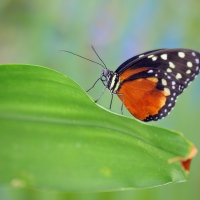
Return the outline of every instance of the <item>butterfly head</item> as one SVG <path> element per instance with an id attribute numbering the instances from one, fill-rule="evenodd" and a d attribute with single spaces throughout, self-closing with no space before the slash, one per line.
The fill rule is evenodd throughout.
<path id="1" fill-rule="evenodd" d="M 120 83 L 119 75 L 116 73 L 106 68 L 107 69 L 103 69 L 100 80 L 101 80 L 103 84 L 106 88 L 110 90 L 111 93 L 116 93 L 117 89 L 118 90 Z"/>
<path id="2" fill-rule="evenodd" d="M 104 86 L 108 88 L 107 85 L 108 87 L 108 83 L 111 76 L 111 71 L 106 68 L 105 70 L 104 68 L 101 74 L 100 79 Z"/>

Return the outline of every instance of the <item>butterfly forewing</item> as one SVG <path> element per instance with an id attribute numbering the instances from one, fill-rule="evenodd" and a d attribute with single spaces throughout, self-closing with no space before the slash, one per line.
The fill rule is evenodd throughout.
<path id="1" fill-rule="evenodd" d="M 145 61 L 144 59 L 146 55 L 149 55 L 158 51 L 163 50 L 165 49 L 156 49 L 158 50 L 154 50 L 148 51 L 146 52 L 135 56 L 129 59 L 123 63 L 117 68 L 115 72 L 119 74 L 123 73 L 125 70 L 133 66 L 134 64 L 135 63 L 139 60 L 143 60 L 144 63 Z"/>
<path id="2" fill-rule="evenodd" d="M 200 55 L 199 53 L 193 50 L 185 49 L 158 49 L 160 50 L 155 50 L 146 52 L 137 56 L 133 56 L 133 60 L 129 59 L 131 61 L 127 63 L 125 62 L 121 65 L 120 65 L 116 71 L 119 74 L 121 74 L 128 69 L 133 70 L 146 67 L 147 68 L 156 68 L 164 70 L 169 73 L 173 74 L 180 81 L 183 88 L 187 87 L 188 83 L 192 81 L 197 74 L 199 73 Z"/>

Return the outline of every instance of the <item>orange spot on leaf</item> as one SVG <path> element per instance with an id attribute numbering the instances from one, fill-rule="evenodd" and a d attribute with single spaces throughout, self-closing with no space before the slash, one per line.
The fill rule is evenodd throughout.
<path id="1" fill-rule="evenodd" d="M 185 171 L 189 171 L 190 169 L 191 159 L 187 159 L 189 160 L 183 161 L 181 162 L 182 166 L 183 167 Z"/>
<path id="2" fill-rule="evenodd" d="M 181 157 L 176 157 L 169 160 L 169 163 L 174 163 L 172 162 L 180 161 L 181 165 L 185 171 L 189 172 L 190 168 L 191 161 L 193 157 L 197 154 L 198 151 L 195 146 L 192 146 L 190 153 L 187 157 L 183 158 Z"/>

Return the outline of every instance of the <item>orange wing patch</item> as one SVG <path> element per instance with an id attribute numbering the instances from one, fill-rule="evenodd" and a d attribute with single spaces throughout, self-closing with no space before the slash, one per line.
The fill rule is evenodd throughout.
<path id="1" fill-rule="evenodd" d="M 136 69 L 133 70 L 129 69 L 124 71 L 121 75 L 120 73 L 120 81 L 123 82 L 123 80 L 124 80 L 131 76 L 140 72 L 148 70 L 150 68 L 146 68 L 145 67 Z"/>
<path id="2" fill-rule="evenodd" d="M 141 78 L 132 81 L 123 83 L 119 90 L 116 92 L 119 94 L 123 94 L 124 96 L 124 104 L 131 114 L 137 118 L 141 120 L 145 120 L 148 116 L 152 116 L 158 114 L 159 110 L 165 105 L 166 99 L 166 93 L 156 88 L 156 84 L 159 80 L 156 78 Z M 122 95 L 117 96 L 123 101 L 123 99 Z M 121 77 L 120 75 L 120 79 L 121 81 Z"/>

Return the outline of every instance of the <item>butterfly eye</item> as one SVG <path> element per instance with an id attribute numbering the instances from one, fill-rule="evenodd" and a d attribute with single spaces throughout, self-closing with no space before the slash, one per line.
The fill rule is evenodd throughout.
<path id="1" fill-rule="evenodd" d="M 106 80 L 106 76 L 104 74 L 101 78 L 101 81 L 105 82 Z"/>

